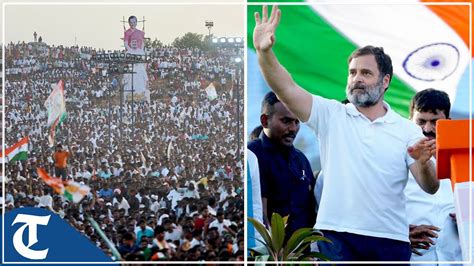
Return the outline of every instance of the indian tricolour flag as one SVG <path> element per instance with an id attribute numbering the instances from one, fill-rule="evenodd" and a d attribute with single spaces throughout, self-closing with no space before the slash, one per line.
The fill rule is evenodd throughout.
<path id="1" fill-rule="evenodd" d="M 64 181 L 60 178 L 51 177 L 43 168 L 37 168 L 37 172 L 40 178 L 49 186 L 54 189 L 55 192 L 64 196 L 66 200 L 71 201 L 75 203 L 79 203 L 90 191 L 90 187 L 84 184 L 78 183 L 72 180 Z"/>
<path id="2" fill-rule="evenodd" d="M 28 155 L 28 144 L 29 140 L 28 136 L 21 139 L 21 140 L 5 150 L 5 156 L 2 155 L 1 158 L 4 162 L 9 162 L 22 160 L 26 160 Z"/>
<path id="3" fill-rule="evenodd" d="M 48 138 L 51 147 L 54 145 L 56 129 L 63 122 L 67 116 L 65 103 L 64 90 L 64 83 L 61 79 L 57 84 L 53 85 L 53 89 L 51 93 L 47 99 L 44 104 L 47 110 L 48 119 L 47 122 L 47 126 L 50 127 L 50 132 Z"/>
<path id="4" fill-rule="evenodd" d="M 214 85 L 212 81 L 206 88 L 205 90 L 207 95 L 208 99 L 212 101 L 213 100 L 217 98 L 218 97 L 215 86 Z"/>
<path id="5" fill-rule="evenodd" d="M 418 1 L 410 0 L 399 1 L 395 4 L 389 4 L 383 0 L 362 1 L 367 4 L 357 4 L 358 1 L 326 1 L 306 0 L 297 5 L 279 5 L 282 12 L 280 24 L 276 32 L 276 43 L 274 50 L 281 63 L 285 66 L 297 83 L 310 92 L 327 98 L 344 100 L 348 68 L 347 58 L 357 48 L 367 45 L 381 46 L 392 58 L 394 69 L 394 77 L 385 98 L 392 108 L 407 117 L 410 98 L 418 91 L 428 88 L 440 89 L 448 93 L 454 106 L 462 105 L 463 110 L 455 110 L 465 117 L 469 112 L 469 64 L 472 60 L 472 55 L 469 49 L 469 35 L 470 31 L 469 18 L 470 4 L 432 3 L 428 5 Z M 251 114 L 254 106 L 257 113 L 262 97 L 255 85 L 263 85 L 259 73 L 252 41 L 253 28 L 255 24 L 253 14 L 257 11 L 261 12 L 261 6 L 249 5 L 248 10 L 248 72 L 249 88 L 248 93 L 249 105 L 248 110 Z"/>
<path id="6" fill-rule="evenodd" d="M 414 0 L 399 0 L 397 4 L 390 4 L 383 0 L 351 1 L 343 0 L 319 1 L 308 0 L 295 3 L 281 4 L 282 17 L 276 33 L 275 54 L 299 85 L 310 92 L 327 98 L 339 100 L 345 99 L 345 90 L 348 72 L 348 57 L 357 48 L 367 45 L 381 46 L 393 59 L 394 77 L 384 98 L 396 112 L 407 117 L 409 110 L 409 102 L 416 92 L 428 88 L 433 88 L 445 91 L 449 94 L 452 103 L 451 114 L 452 118 L 469 117 L 470 111 L 470 64 L 472 57 L 469 47 L 470 39 L 469 4 L 432 3 L 428 5 Z M 261 5 L 248 5 L 248 14 L 247 43 L 248 41 L 247 72 L 247 133 L 260 124 L 259 118 L 261 102 L 264 95 L 269 89 L 260 72 L 253 44 L 254 12 L 261 12 Z M 311 160 L 315 169 L 319 169 L 319 152 L 314 147 L 315 137 L 308 127 L 302 126 L 295 143 Z"/>

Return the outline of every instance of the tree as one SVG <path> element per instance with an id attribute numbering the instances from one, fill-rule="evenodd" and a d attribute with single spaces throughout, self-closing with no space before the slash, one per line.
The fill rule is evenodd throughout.
<path id="1" fill-rule="evenodd" d="M 150 40 L 152 39 L 147 38 L 145 40 L 145 47 L 150 48 L 156 49 L 160 48 L 164 46 L 162 42 L 156 38 L 152 41 Z"/>
<path id="2" fill-rule="evenodd" d="M 216 50 L 216 46 L 212 44 L 213 35 L 205 35 L 203 39 L 204 46 L 203 50 L 209 51 L 212 50 L 215 52 Z"/>
<path id="3" fill-rule="evenodd" d="M 206 47 L 206 46 L 203 39 L 203 35 L 189 32 L 184 35 L 185 36 L 179 37 L 178 37 L 173 41 L 172 45 L 177 48 L 198 48 L 202 49 Z"/>

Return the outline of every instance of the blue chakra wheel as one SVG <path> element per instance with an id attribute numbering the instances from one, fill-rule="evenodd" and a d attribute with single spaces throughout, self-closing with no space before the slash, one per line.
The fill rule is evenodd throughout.
<path id="1" fill-rule="evenodd" d="M 419 80 L 428 81 L 432 81 L 443 80 L 453 74 L 458 67 L 460 56 L 459 50 L 453 45 L 448 43 L 435 43 L 426 45 L 419 48 L 410 53 L 405 59 L 402 66 L 409 76 Z"/>

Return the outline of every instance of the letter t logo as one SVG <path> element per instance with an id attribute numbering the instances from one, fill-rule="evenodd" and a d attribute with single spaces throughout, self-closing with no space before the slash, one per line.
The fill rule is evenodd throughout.
<path id="1" fill-rule="evenodd" d="M 18 253 L 23 256 L 29 259 L 36 260 L 41 260 L 46 258 L 49 248 L 44 250 L 33 250 L 29 248 L 38 242 L 37 235 L 37 225 L 47 225 L 50 219 L 50 215 L 46 216 L 38 216 L 22 214 L 18 214 L 12 224 L 12 226 L 17 223 L 26 223 L 18 229 L 13 236 L 13 244 Z M 27 227 L 29 228 L 28 240 L 28 244 L 29 245 L 25 246 L 22 239 L 24 231 Z"/>

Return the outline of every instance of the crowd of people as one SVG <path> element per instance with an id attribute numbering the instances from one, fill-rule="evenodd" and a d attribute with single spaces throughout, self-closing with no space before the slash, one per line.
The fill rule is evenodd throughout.
<path id="1" fill-rule="evenodd" d="M 56 213 L 110 255 L 111 251 L 88 218 L 93 218 L 117 248 L 124 260 L 221 260 L 243 260 L 244 227 L 243 188 L 243 153 L 239 145 L 243 140 L 243 116 L 239 115 L 243 107 L 243 100 L 236 97 L 236 90 L 244 90 L 237 78 L 241 76 L 241 67 L 233 58 L 243 57 L 243 48 L 216 47 L 207 52 L 196 48 L 182 49 L 164 47 L 148 50 L 147 73 L 149 77 L 150 101 L 121 101 L 120 75 L 107 71 L 107 63 L 95 60 L 94 55 L 106 52 L 95 48 L 55 46 L 36 42 L 28 43 L 6 44 L 5 55 L 5 145 L 9 147 L 25 136 L 29 137 L 28 160 L 9 163 L 6 167 L 6 195 L 4 203 L 9 210 L 26 206 L 47 208 Z M 57 129 L 56 140 L 69 154 L 66 178 L 90 186 L 90 193 L 79 203 L 68 202 L 63 196 L 57 194 L 38 177 L 37 168 L 44 168 L 51 176 L 55 176 L 53 155 L 54 149 L 48 142 L 47 112 L 44 103 L 58 80 L 63 80 L 66 103 L 67 118 Z M 208 98 L 205 88 L 212 82 L 217 92 L 217 99 Z"/>

